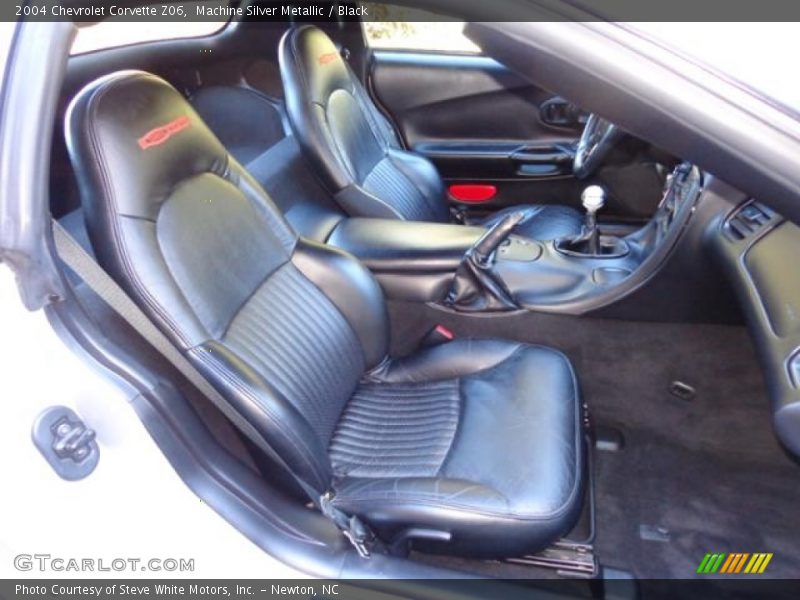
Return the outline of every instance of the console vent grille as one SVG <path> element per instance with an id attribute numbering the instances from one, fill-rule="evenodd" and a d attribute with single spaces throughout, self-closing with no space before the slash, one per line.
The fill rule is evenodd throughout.
<path id="1" fill-rule="evenodd" d="M 774 213 L 766 207 L 754 201 L 752 201 L 735 211 L 728 219 L 725 224 L 725 228 L 729 236 L 736 241 L 743 240 L 755 234 L 768 224 L 774 215 Z"/>

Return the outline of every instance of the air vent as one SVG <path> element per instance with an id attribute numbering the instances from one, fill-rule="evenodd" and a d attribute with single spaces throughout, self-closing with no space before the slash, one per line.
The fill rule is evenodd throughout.
<path id="1" fill-rule="evenodd" d="M 766 207 L 754 201 L 752 201 L 737 210 L 730 216 L 725 224 L 725 228 L 729 236 L 733 239 L 738 241 L 746 239 L 752 236 L 759 231 L 770 222 L 774 213 Z"/>

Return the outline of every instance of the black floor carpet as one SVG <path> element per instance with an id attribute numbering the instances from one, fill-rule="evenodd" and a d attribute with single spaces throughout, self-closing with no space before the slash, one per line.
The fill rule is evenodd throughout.
<path id="1" fill-rule="evenodd" d="M 800 467 L 785 454 L 774 437 L 764 382 L 747 331 L 741 326 L 645 323 L 535 315 L 491 319 L 454 316 L 428 308 L 410 313 L 401 305 L 393 305 L 392 311 L 397 323 L 404 323 L 402 338 L 407 345 L 432 322 L 445 324 L 459 334 L 500 336 L 557 347 L 566 352 L 573 361 L 595 424 L 621 430 L 626 443 L 620 452 L 596 452 L 597 553 L 602 564 L 624 569 L 641 578 L 692 578 L 706 552 L 774 552 L 765 576 L 800 578 Z M 671 381 L 682 381 L 697 389 L 692 401 L 679 400 L 668 392 Z M 666 529 L 669 541 L 650 541 L 640 536 L 640 526 Z"/>
<path id="2" fill-rule="evenodd" d="M 774 552 L 774 558 L 768 569 L 772 577 L 800 577 L 800 468 L 782 451 L 773 435 L 764 384 L 745 329 L 725 326 L 672 325 L 643 327 L 627 325 L 624 332 L 597 337 L 596 346 L 582 347 L 575 361 L 582 379 L 585 396 L 598 424 L 619 427 L 627 441 L 623 450 L 616 453 L 597 452 L 597 548 L 602 561 L 622 566 L 642 578 L 691 577 L 706 552 Z M 697 397 L 687 402 L 669 394 L 668 385 L 678 379 L 696 387 Z M 642 540 L 639 526 L 664 527 L 669 533 L 669 542 Z"/>

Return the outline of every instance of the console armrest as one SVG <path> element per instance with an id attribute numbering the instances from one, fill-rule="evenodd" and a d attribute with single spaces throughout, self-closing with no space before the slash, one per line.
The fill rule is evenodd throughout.
<path id="1" fill-rule="evenodd" d="M 356 256 L 375 273 L 396 272 L 412 273 L 451 272 L 456 270 L 465 253 L 485 232 L 484 228 L 449 224 L 366 218 L 349 218 L 341 221 L 328 238 L 327 243 L 340 248 Z"/>

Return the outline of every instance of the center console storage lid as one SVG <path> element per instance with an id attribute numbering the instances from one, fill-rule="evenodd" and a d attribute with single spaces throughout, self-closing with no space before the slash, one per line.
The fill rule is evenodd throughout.
<path id="1" fill-rule="evenodd" d="M 367 218 L 350 218 L 341 220 L 326 242 L 354 255 L 373 271 L 432 272 L 453 271 L 457 268 L 465 253 L 485 232 L 484 228 L 450 224 Z"/>

